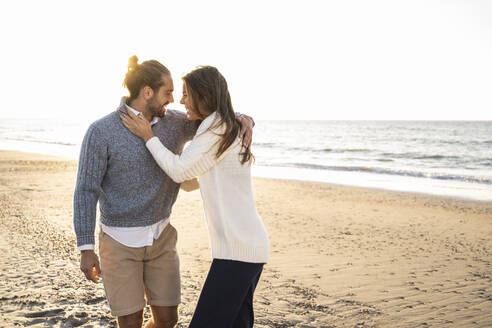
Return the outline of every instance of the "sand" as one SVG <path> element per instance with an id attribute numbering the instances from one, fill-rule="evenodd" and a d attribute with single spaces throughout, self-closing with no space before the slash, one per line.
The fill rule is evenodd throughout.
<path id="1" fill-rule="evenodd" d="M 253 182 L 258 209 L 268 230 L 272 246 L 271 260 L 266 266 L 255 295 L 256 327 L 492 327 L 492 203 L 479 202 L 317 183 L 257 178 Z M 116 327 L 115 320 L 110 314 L 102 285 L 86 281 L 79 269 L 79 254 L 76 249 L 72 223 L 72 198 L 76 175 L 76 162 L 53 157 L 0 150 L 0 327 L 28 326 L 35 327 Z M 199 191 L 181 192 L 174 208 L 172 222 L 179 232 L 178 246 L 181 258 L 183 303 L 180 307 L 179 327 L 187 327 L 211 260 Z"/>

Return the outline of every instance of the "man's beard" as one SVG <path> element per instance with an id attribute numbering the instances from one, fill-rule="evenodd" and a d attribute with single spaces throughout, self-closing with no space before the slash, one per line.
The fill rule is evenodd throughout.
<path id="1" fill-rule="evenodd" d="M 147 112 L 151 114 L 153 118 L 154 117 L 163 117 L 165 114 L 164 106 L 165 106 L 170 102 L 168 102 L 164 104 L 160 104 L 154 99 L 150 100 L 152 101 L 147 105 Z"/>

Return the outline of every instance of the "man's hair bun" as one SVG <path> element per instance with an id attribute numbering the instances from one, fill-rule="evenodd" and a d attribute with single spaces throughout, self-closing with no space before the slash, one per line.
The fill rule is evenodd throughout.
<path id="1" fill-rule="evenodd" d="M 138 57 L 135 55 L 134 55 L 130 57 L 128 61 L 128 71 L 133 71 L 137 68 L 138 64 Z"/>
<path id="2" fill-rule="evenodd" d="M 138 64 L 138 57 L 134 55 L 128 59 L 128 69 L 123 83 L 130 93 L 127 103 L 130 103 L 139 96 L 140 90 L 146 86 L 150 86 L 155 93 L 160 87 L 166 83 L 162 75 L 170 76 L 171 74 L 167 68 L 156 60 L 148 60 Z"/>

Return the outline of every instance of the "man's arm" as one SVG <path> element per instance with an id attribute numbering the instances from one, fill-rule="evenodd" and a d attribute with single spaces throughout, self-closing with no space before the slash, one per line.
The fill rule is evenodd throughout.
<path id="1" fill-rule="evenodd" d="M 255 125 L 253 118 L 247 115 L 238 112 L 237 111 L 236 116 L 237 121 L 241 124 L 241 129 L 239 135 L 243 142 L 243 146 L 247 148 L 251 146 L 252 142 L 252 136 L 253 128 Z"/>
<path id="2" fill-rule="evenodd" d="M 181 189 L 187 192 L 191 192 L 191 191 L 199 189 L 199 184 L 197 178 L 192 178 L 194 179 L 183 181 L 180 185 L 180 189 Z"/>
<path id="3" fill-rule="evenodd" d="M 96 219 L 96 209 L 101 189 L 101 184 L 106 171 L 107 161 L 107 148 L 97 128 L 91 125 L 85 135 L 81 148 L 78 166 L 77 182 L 74 194 L 74 227 L 77 239 L 77 245 L 81 253 L 81 269 L 89 280 L 97 282 L 96 275 L 100 273 L 99 261 L 94 251 L 95 240 L 94 235 Z"/>

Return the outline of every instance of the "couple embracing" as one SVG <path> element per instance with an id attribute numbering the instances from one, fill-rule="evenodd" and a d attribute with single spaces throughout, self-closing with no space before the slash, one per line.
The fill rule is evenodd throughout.
<path id="1" fill-rule="evenodd" d="M 177 231 L 170 223 L 172 208 L 180 188 L 198 178 L 208 229 L 213 260 L 189 327 L 229 328 L 230 327 L 253 327 L 253 295 L 264 265 L 268 261 L 269 243 L 266 231 L 256 209 L 252 189 L 250 166 L 253 156 L 250 151 L 253 121 L 250 117 L 234 112 L 226 81 L 216 68 L 209 66 L 199 67 L 183 77 L 183 93 L 181 102 L 186 108 L 186 114 L 164 108 L 173 100 L 173 83 L 170 71 L 158 61 L 151 60 L 138 64 L 137 56 L 130 58 L 124 83 L 130 95 L 122 99 L 118 109 L 92 124 L 86 133 L 81 149 L 74 199 L 74 225 L 78 248 L 81 252 L 81 268 L 87 279 L 96 282 L 102 275 L 104 287 L 112 314 L 116 316 L 119 327 L 141 327 L 143 322 L 143 310 L 147 303 L 151 306 L 152 318 L 145 327 L 176 327 L 181 290 L 179 260 L 176 249 Z M 95 253 L 96 204 L 100 208 L 99 257 Z"/>

